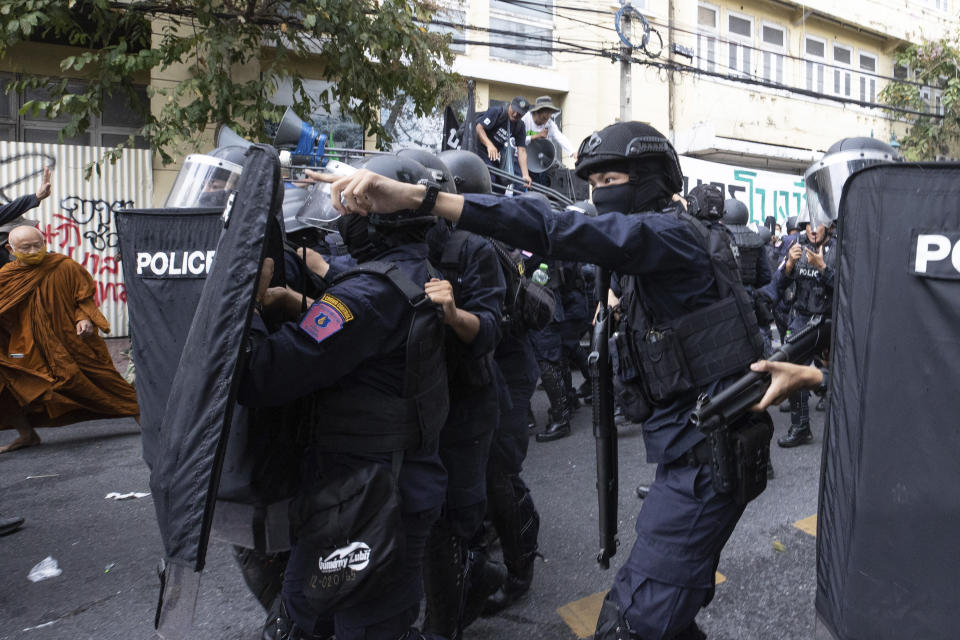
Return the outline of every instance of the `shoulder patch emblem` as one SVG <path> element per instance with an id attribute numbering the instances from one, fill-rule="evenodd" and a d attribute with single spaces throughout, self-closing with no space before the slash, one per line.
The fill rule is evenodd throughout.
<path id="1" fill-rule="evenodd" d="M 349 322 L 355 318 L 352 313 L 345 303 L 331 294 L 325 294 L 320 298 L 320 302 L 324 302 L 332 306 L 339 311 L 345 322 Z"/>
<path id="2" fill-rule="evenodd" d="M 343 329 L 344 325 L 353 319 L 353 315 L 342 301 L 332 296 L 325 295 L 310 308 L 300 323 L 300 329 L 310 335 L 318 344 Z"/>

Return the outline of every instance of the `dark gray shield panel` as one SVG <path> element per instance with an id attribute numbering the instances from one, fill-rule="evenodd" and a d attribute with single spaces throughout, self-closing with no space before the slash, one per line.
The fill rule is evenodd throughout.
<path id="1" fill-rule="evenodd" d="M 955 552 L 960 526 L 960 322 L 960 164 L 875 165 L 850 177 L 841 204 L 838 278 L 835 301 L 831 388 L 824 448 L 819 507 L 816 610 L 820 627 L 839 640 L 931 639 L 956 637 L 960 602 L 960 553 Z"/>

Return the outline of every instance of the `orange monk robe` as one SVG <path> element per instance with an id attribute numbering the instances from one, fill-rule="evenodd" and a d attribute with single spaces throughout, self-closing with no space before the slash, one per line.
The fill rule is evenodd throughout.
<path id="1" fill-rule="evenodd" d="M 139 415 L 135 390 L 116 371 L 104 341 L 98 334 L 82 337 L 77 335 L 76 323 L 85 318 L 107 333 L 110 325 L 94 303 L 95 284 L 91 276 L 81 265 L 64 255 L 49 253 L 38 266 L 27 266 L 17 262 L 9 262 L 0 269 L 0 428 L 13 427 L 4 417 L 17 412 L 26 413 L 32 427 L 57 426 L 85 420 Z"/>

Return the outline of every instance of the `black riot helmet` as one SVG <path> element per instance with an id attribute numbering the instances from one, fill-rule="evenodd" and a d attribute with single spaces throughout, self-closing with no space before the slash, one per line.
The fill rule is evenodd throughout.
<path id="1" fill-rule="evenodd" d="M 578 151 L 575 171 L 579 178 L 586 180 L 591 174 L 607 170 L 631 173 L 630 168 L 639 160 L 656 159 L 666 178 L 666 185 L 670 190 L 670 194 L 679 193 L 683 188 L 682 174 L 676 152 L 666 137 L 650 125 L 640 122 L 632 121 L 614 123 L 584 139 Z"/>
<path id="2" fill-rule="evenodd" d="M 806 171 L 804 178 L 807 194 L 808 219 L 817 229 L 821 226 L 829 227 L 837 220 L 843 187 L 852 173 L 869 166 L 900 161 L 900 156 L 891 146 L 877 139 L 866 137 L 853 137 L 842 139 L 831 146 L 822 159 L 816 162 Z"/>
<path id="3" fill-rule="evenodd" d="M 430 172 L 432 181 L 440 185 L 442 191 L 448 193 L 456 194 L 457 190 L 455 184 L 453 175 L 447 165 L 436 155 L 424 149 L 416 148 L 407 148 L 399 151 L 395 154 L 399 157 L 409 158 L 423 165 Z"/>
<path id="4" fill-rule="evenodd" d="M 438 155 L 439 159 L 448 167 L 452 174 L 457 193 L 471 193 L 488 194 L 492 193 L 492 183 L 487 166 L 477 154 L 464 150 L 445 150 Z"/>
<path id="5" fill-rule="evenodd" d="M 434 215 L 422 215 L 413 210 L 403 210 L 390 215 L 381 215 L 376 212 L 370 212 L 367 216 L 355 215 L 342 216 L 336 220 L 337 229 L 342 237 L 351 256 L 359 262 L 366 262 L 397 246 L 407 244 L 423 242 L 427 231 L 437 221 Z M 432 177 L 426 167 L 408 157 L 401 157 L 390 155 L 379 155 L 369 159 L 364 166 L 367 170 L 391 179 L 410 184 L 417 184 L 423 181 L 432 182 Z"/>
<path id="6" fill-rule="evenodd" d="M 791 216 L 787 218 L 786 229 L 788 233 L 795 230 L 799 230 L 798 220 L 798 216 Z"/>
<path id="7" fill-rule="evenodd" d="M 703 183 L 690 190 L 686 197 L 687 211 L 696 218 L 707 220 L 719 220 L 724 214 L 724 203 L 722 191 L 715 184 Z"/>
<path id="8" fill-rule="evenodd" d="M 723 223 L 729 225 L 747 225 L 749 221 L 749 213 L 745 204 L 734 198 L 728 198 L 724 204 L 725 212 L 722 218 Z"/>
<path id="9" fill-rule="evenodd" d="M 761 226 L 757 232 L 764 244 L 769 244 L 771 240 L 773 235 L 770 229 L 765 226 Z"/>

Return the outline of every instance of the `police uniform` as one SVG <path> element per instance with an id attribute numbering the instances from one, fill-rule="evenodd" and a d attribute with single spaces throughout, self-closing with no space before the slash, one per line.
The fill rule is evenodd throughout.
<path id="1" fill-rule="evenodd" d="M 783 267 L 778 274 L 777 289 L 782 292 L 792 285 L 795 289 L 789 316 L 788 332 L 800 331 L 814 315 L 830 316 L 832 311 L 836 253 L 834 240 L 832 235 L 821 245 L 825 267 L 821 272 L 808 261 L 806 249 L 815 250 L 812 245 L 804 243 L 804 249 L 789 275 Z M 809 422 L 809 392 L 805 390 L 793 393 L 790 397 L 791 426 L 786 437 L 777 441 L 781 447 L 789 447 L 810 442 L 812 438 Z M 798 364 L 810 364 L 811 361 Z"/>
<path id="2" fill-rule="evenodd" d="M 464 344 L 448 326 L 447 331 L 447 364 L 450 395 L 450 412 L 440 436 L 439 454 L 448 472 L 448 485 L 444 512 L 431 534 L 425 564 L 426 612 L 424 630 L 443 636 L 452 637 L 459 624 L 466 624 L 479 613 L 484 599 L 498 588 L 503 579 L 503 572 L 490 578 L 493 584 L 485 588 L 479 585 L 480 571 L 471 571 L 470 576 L 479 593 L 477 602 L 461 621 L 457 620 L 466 586 L 462 584 L 469 552 L 467 545 L 481 528 L 486 509 L 486 470 L 492 438 L 498 424 L 499 391 L 501 375 L 493 360 L 493 352 L 500 339 L 500 320 L 505 291 L 505 283 L 496 254 L 486 240 L 465 231 L 452 231 L 447 223 L 441 221 L 427 235 L 431 262 L 452 285 L 457 307 L 473 314 L 479 319 L 479 330 L 472 343 Z"/>
<path id="3" fill-rule="evenodd" d="M 741 515 L 744 507 L 712 487 L 710 466 L 693 453 L 705 437 L 687 421 L 700 392 L 715 393 L 737 378 L 729 375 L 655 406 L 643 427 L 648 462 L 658 463 L 657 476 L 636 522 L 637 542 L 616 577 L 606 605 L 620 610 L 615 622 L 623 621 L 629 632 L 598 627 L 598 636 L 660 639 L 679 637 L 695 629 L 694 616 L 713 598 L 714 574 L 722 548 Z M 659 318 L 677 318 L 720 300 L 710 256 L 690 224 L 670 213 L 626 215 L 615 213 L 589 218 L 568 212 L 555 212 L 533 199 L 467 195 L 458 227 L 494 237 L 510 238 L 515 244 L 565 260 L 591 262 L 624 276 L 633 276 L 642 283 L 646 302 Z"/>
<path id="4" fill-rule="evenodd" d="M 730 230 L 739 254 L 738 261 L 742 283 L 753 300 L 759 327 L 764 339 L 764 354 L 769 355 L 771 348 L 770 324 L 774 321 L 771 305 L 768 297 L 758 291 L 771 282 L 772 274 L 766 251 L 766 245 L 758 233 L 748 227 L 749 214 L 745 204 L 732 198 L 725 201 L 723 223 Z"/>
<path id="5" fill-rule="evenodd" d="M 545 286 L 553 292 L 556 303 L 553 322 L 542 329 L 530 332 L 530 338 L 539 368 L 542 382 L 550 404 L 548 424 L 544 432 L 536 434 L 537 441 L 549 441 L 569 435 L 571 412 L 576 409 L 576 392 L 571 388 L 569 362 L 565 353 L 570 341 L 571 325 L 567 316 L 567 308 L 571 305 L 572 287 L 565 281 L 575 265 L 534 255 L 526 260 L 526 273 L 533 273 L 542 263 L 547 265 L 548 280 Z M 573 323 L 577 323 L 577 318 L 573 318 Z"/>
<path id="6" fill-rule="evenodd" d="M 277 332 L 267 335 L 262 321 L 255 316 L 251 330 L 254 337 L 239 395 L 242 403 L 252 406 L 278 406 L 306 396 L 388 398 L 401 396 L 405 385 L 408 328 L 416 311 L 408 299 L 384 278 L 363 274 L 335 282 L 298 322 L 285 322 Z M 427 536 L 445 498 L 446 474 L 433 439 L 404 454 L 397 478 L 402 514 L 405 554 L 391 575 L 377 577 L 382 587 L 378 596 L 335 611 L 318 611 L 308 603 L 306 577 L 318 560 L 308 547 L 295 543 L 284 578 L 283 599 L 290 616 L 305 634 L 334 634 L 341 640 L 358 638 L 392 640 L 402 636 L 417 618 L 422 591 L 422 558 Z M 388 452 L 347 452 L 313 441 L 305 453 L 301 477 L 304 493 L 323 484 L 324 472 L 374 465 L 390 469 L 398 458 Z M 392 264 L 416 284 L 429 280 L 426 244 L 407 244 L 378 255 L 378 261 Z M 353 422 L 358 429 L 372 417 L 357 405 Z M 312 426 L 316 432 L 323 432 L 322 419 Z"/>

